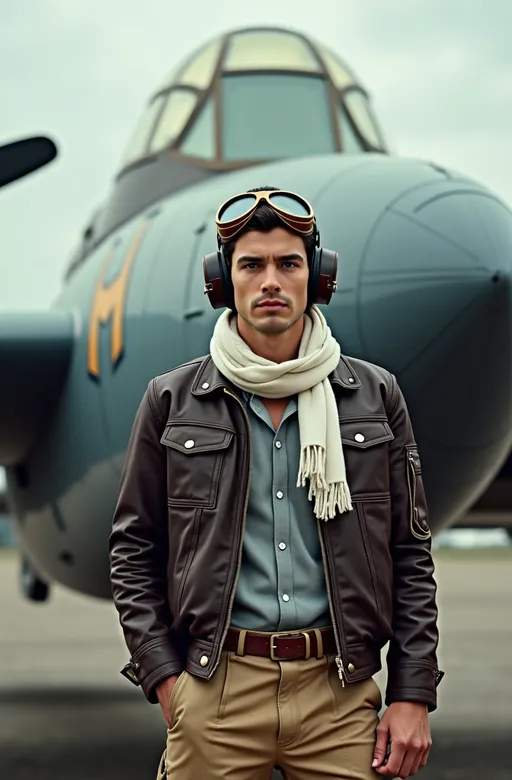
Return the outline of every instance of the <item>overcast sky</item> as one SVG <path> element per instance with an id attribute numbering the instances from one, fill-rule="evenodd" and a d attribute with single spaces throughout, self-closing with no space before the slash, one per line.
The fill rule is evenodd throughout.
<path id="1" fill-rule="evenodd" d="M 60 157 L 54 164 L 0 192 L 0 309 L 45 309 L 58 292 L 63 269 L 88 216 L 104 198 L 144 103 L 170 69 L 212 36 L 243 25 L 288 23 L 331 46 L 350 64 L 368 88 L 386 135 L 399 155 L 427 157 L 478 178 L 512 203 L 512 2 L 508 0 L 370 0 L 257 0 L 253 3 L 236 0 L 168 0 L 108 0 L 104 2 L 85 0 L 6 0 L 0 4 L 0 142 L 36 133 L 49 133 L 60 145 Z"/>

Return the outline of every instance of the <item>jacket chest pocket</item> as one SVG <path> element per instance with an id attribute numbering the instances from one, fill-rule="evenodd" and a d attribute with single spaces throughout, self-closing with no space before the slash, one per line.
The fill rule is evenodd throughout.
<path id="1" fill-rule="evenodd" d="M 346 463 L 349 486 L 352 496 L 365 497 L 375 495 L 385 496 L 389 494 L 389 460 L 388 443 L 395 438 L 387 420 L 371 418 L 363 419 L 345 419 L 340 421 L 341 437 Z"/>
<path id="2" fill-rule="evenodd" d="M 167 449 L 167 480 L 168 500 L 169 506 L 183 506 L 209 508 L 216 507 L 224 459 L 233 439 L 234 431 L 226 428 L 199 423 L 183 422 L 171 422 L 166 427 L 160 441 Z"/>

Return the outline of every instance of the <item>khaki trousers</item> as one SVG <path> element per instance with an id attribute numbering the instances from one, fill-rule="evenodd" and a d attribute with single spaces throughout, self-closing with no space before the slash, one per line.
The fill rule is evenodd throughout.
<path id="1" fill-rule="evenodd" d="M 202 680 L 184 671 L 178 679 L 170 696 L 170 725 L 158 775 L 169 780 L 270 780 L 274 766 L 279 765 L 286 780 L 332 780 L 336 779 L 367 780 L 381 777 L 371 768 L 379 712 L 382 702 L 380 690 L 373 678 L 342 686 L 333 657 L 293 661 L 280 661 L 223 651 L 219 665 L 211 680 Z"/>

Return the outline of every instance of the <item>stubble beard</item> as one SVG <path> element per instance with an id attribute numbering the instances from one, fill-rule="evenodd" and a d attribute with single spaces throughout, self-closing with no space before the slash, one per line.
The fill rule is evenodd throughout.
<path id="1" fill-rule="evenodd" d="M 250 317 L 242 316 L 246 323 L 252 327 L 257 331 L 265 335 L 278 335 L 283 333 L 290 329 L 302 318 L 303 314 L 298 316 L 294 316 L 289 320 L 284 321 L 278 316 L 277 316 L 271 314 L 266 317 L 264 321 L 259 321 Z"/>

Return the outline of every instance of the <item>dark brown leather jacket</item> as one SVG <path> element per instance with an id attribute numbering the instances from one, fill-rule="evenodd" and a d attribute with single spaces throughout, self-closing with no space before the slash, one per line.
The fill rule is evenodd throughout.
<path id="1" fill-rule="evenodd" d="M 216 368 L 208 355 L 151 380 L 137 413 L 127 451 L 110 541 L 112 594 L 132 659 L 125 673 L 142 688 L 149 701 L 156 702 L 155 685 L 164 678 L 184 670 L 206 679 L 215 673 L 229 622 L 240 564 L 251 469 L 251 446 L 248 420 L 238 391 Z M 443 673 L 438 672 L 436 654 L 438 642 L 436 588 L 421 464 L 403 395 L 394 376 L 382 368 L 358 359 L 343 357 L 330 380 L 335 391 L 353 510 L 318 524 L 333 624 L 338 648 L 337 666 L 343 683 L 364 679 L 381 669 L 380 651 L 389 639 L 387 701 L 419 701 L 436 708 L 436 685 Z"/>

